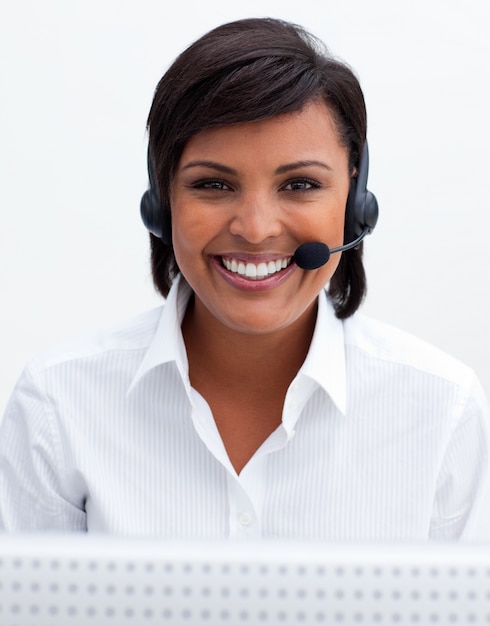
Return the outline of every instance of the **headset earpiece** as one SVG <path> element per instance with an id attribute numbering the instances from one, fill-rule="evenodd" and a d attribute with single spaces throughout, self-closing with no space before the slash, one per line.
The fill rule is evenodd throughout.
<path id="1" fill-rule="evenodd" d="M 344 235 L 344 242 L 348 243 L 355 240 L 367 229 L 367 233 L 370 233 L 374 228 L 377 222 L 378 216 L 378 205 L 376 197 L 372 193 L 367 190 L 367 184 L 369 165 L 369 160 L 368 145 L 366 140 L 360 160 L 357 177 L 351 179 L 351 185 L 347 201 L 346 209 Z"/>
<path id="2" fill-rule="evenodd" d="M 142 220 L 145 226 L 152 234 L 161 239 L 167 245 L 171 245 L 172 238 L 170 210 L 162 205 L 159 193 L 150 152 L 150 148 L 148 146 L 147 163 L 150 187 L 143 195 L 140 202 L 140 212 Z"/>

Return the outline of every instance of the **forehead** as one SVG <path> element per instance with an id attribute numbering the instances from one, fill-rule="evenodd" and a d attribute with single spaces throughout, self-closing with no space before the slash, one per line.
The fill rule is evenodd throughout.
<path id="1" fill-rule="evenodd" d="M 194 159 L 214 159 L 219 158 L 237 160 L 251 155 L 258 160 L 262 158 L 275 159 L 279 161 L 301 158 L 312 158 L 320 153 L 347 157 L 347 151 L 341 143 L 334 117 L 328 107 L 323 102 L 311 102 L 299 111 L 279 115 L 268 119 L 207 129 L 190 138 L 184 148 L 180 161 L 181 166 Z"/>

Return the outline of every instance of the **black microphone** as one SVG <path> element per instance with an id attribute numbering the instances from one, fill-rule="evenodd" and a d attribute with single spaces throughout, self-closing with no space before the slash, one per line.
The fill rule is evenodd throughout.
<path id="1" fill-rule="evenodd" d="M 335 248 L 331 249 L 325 244 L 321 242 L 308 242 L 301 245 L 297 248 L 293 256 L 294 262 L 301 268 L 307 270 L 312 270 L 320 268 L 328 262 L 331 254 L 348 250 L 357 246 L 361 241 L 372 229 L 371 227 L 365 227 L 363 231 L 359 237 L 348 244 Z"/>

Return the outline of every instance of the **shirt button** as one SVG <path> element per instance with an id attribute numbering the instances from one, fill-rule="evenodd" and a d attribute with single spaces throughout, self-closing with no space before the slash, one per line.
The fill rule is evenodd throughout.
<path id="1" fill-rule="evenodd" d="M 250 513 L 246 512 L 245 512 L 240 515 L 239 520 L 241 525 L 244 526 L 250 526 L 252 523 L 252 517 Z"/>

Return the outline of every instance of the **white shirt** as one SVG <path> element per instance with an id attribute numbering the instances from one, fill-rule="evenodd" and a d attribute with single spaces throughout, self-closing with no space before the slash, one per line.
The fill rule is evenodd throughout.
<path id="1" fill-rule="evenodd" d="M 82 338 L 29 362 L 9 402 L 0 430 L 0 527 L 11 531 L 71 530 L 172 538 L 275 538 L 345 541 L 485 539 L 490 537 L 489 416 L 482 390 L 470 369 L 417 339 L 357 314 L 343 322 L 337 319 L 325 292 L 320 293 L 316 328 L 307 358 L 287 392 L 281 424 L 256 452 L 238 476 L 229 461 L 207 402 L 190 386 L 185 348 L 180 327 L 191 290 L 183 280 L 176 280 L 164 306 L 121 325 Z"/>

